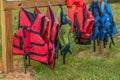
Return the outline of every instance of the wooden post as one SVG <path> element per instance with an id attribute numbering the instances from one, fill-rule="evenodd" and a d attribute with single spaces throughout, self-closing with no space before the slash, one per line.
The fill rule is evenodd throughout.
<path id="1" fill-rule="evenodd" d="M 95 48 L 97 52 L 99 49 L 98 41 L 96 39 L 95 42 Z"/>
<path id="2" fill-rule="evenodd" d="M 104 54 L 104 45 L 103 41 L 100 41 L 99 50 L 99 54 Z"/>
<path id="3" fill-rule="evenodd" d="M 104 46 L 103 41 L 100 41 L 99 39 L 98 43 L 96 39 L 95 41 L 96 51 L 100 54 L 104 54 Z M 99 42 L 99 46 L 98 44 Z"/>
<path id="4" fill-rule="evenodd" d="M 99 42 L 98 51 L 99 54 L 104 54 L 104 45 L 103 41 L 100 40 Z M 99 5 L 101 4 L 99 3 L 103 0 L 98 0 Z"/>
<path id="5" fill-rule="evenodd" d="M 2 71 L 5 73 L 11 72 L 13 69 L 13 63 L 12 48 L 12 14 L 11 10 L 5 11 L 3 5 L 4 0 L 1 0 L 1 18 L 2 32 L 2 61 L 3 67 Z"/>

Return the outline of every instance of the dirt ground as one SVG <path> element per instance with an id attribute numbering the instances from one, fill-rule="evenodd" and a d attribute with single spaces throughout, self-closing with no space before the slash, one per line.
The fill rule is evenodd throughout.
<path id="1" fill-rule="evenodd" d="M 104 54 L 100 54 L 99 56 L 96 56 L 96 53 L 92 52 L 91 53 L 90 55 L 91 59 L 96 59 L 97 58 L 101 59 L 104 58 Z M 80 58 L 84 57 L 88 57 L 87 56 L 89 52 L 87 51 L 81 51 L 77 53 L 79 54 L 75 55 Z M 120 39 L 120 33 L 115 37 L 118 39 Z M 120 53 L 119 53 L 115 56 L 120 57 Z"/>
<path id="2" fill-rule="evenodd" d="M 89 57 L 94 60 L 95 59 L 97 58 L 100 59 L 104 58 L 104 54 L 100 54 L 99 56 L 96 56 L 96 53 L 92 52 L 94 53 L 89 54 L 89 52 L 87 51 L 80 51 L 76 56 L 80 58 L 84 58 L 89 56 L 87 55 L 91 55 Z"/>
<path id="3" fill-rule="evenodd" d="M 7 75 L 3 75 L 2 71 L 1 70 L 2 67 L 0 62 L 0 80 L 34 80 L 33 74 L 32 71 L 27 70 L 27 72 L 25 75 L 23 67 L 23 62 L 19 61 L 15 61 L 14 59 L 14 68 L 13 72 L 8 73 Z"/>
<path id="4" fill-rule="evenodd" d="M 117 39 L 120 39 L 120 34 L 118 34 L 117 37 Z"/>

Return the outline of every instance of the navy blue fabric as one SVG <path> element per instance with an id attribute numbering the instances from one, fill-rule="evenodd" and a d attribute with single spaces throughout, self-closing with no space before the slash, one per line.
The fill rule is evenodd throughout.
<path id="1" fill-rule="evenodd" d="M 100 7 L 98 4 L 98 0 L 97 1 L 93 1 L 90 7 L 89 12 L 90 10 L 93 15 L 95 19 L 94 24 L 93 30 L 93 34 L 91 38 L 93 41 L 97 40 L 98 39 L 103 41 L 104 43 L 104 47 L 106 47 L 109 37 L 111 41 L 110 44 L 110 46 L 112 42 L 113 46 L 115 44 L 113 40 L 113 35 L 117 34 L 118 32 L 118 30 L 117 30 L 115 22 L 114 23 L 112 12 L 109 5 L 106 0 L 104 0 L 100 3 Z"/>
<path id="2" fill-rule="evenodd" d="M 23 8 L 22 8 L 25 13 L 26 14 L 28 18 L 31 23 L 32 24 L 33 24 L 38 15 L 34 13 L 29 12 Z"/>
<path id="3" fill-rule="evenodd" d="M 72 23 L 67 17 L 63 10 L 61 3 L 60 5 L 61 10 L 60 15 L 60 24 L 61 26 L 65 24 L 69 24 L 71 27 Z M 69 52 L 70 48 L 70 41 L 62 51 L 63 54 L 67 54 Z"/>
<path id="4" fill-rule="evenodd" d="M 93 40 L 95 40 L 99 37 L 100 33 L 100 23 L 101 15 L 103 15 L 99 13 L 101 12 L 98 4 L 98 1 L 93 2 L 95 1 L 93 1 L 89 9 L 89 10 L 93 15 L 95 19 L 94 21 L 93 34 L 91 38 Z"/>
<path id="5" fill-rule="evenodd" d="M 106 0 L 104 0 L 100 3 L 100 7 L 102 14 L 104 14 L 101 19 L 102 29 L 102 35 L 104 35 L 100 37 L 100 40 L 104 40 L 105 37 L 112 37 L 110 36 L 114 35 L 118 33 L 118 30 L 117 30 L 115 22 L 114 23 L 112 12 L 109 5 Z"/>
<path id="6" fill-rule="evenodd" d="M 103 0 L 100 5 L 100 6 L 99 8 L 98 1 L 93 1 L 91 5 L 89 10 L 91 11 L 95 19 L 94 23 L 93 34 L 91 39 L 93 40 L 97 40 L 95 39 L 98 38 L 103 41 L 104 41 L 107 36 L 108 38 L 112 36 L 113 35 L 117 34 L 118 32 L 118 30 L 117 30 L 115 22 L 114 23 L 112 12 L 109 5 L 108 4 L 106 0 Z"/>
<path id="7" fill-rule="evenodd" d="M 69 52 L 70 48 L 70 43 L 68 43 L 62 51 L 63 54 L 67 54 Z"/>
<path id="8" fill-rule="evenodd" d="M 67 17 L 63 10 L 61 3 L 60 5 L 60 10 L 61 8 L 60 17 L 60 26 L 68 24 L 69 24 L 71 27 L 72 23 Z M 59 48 L 62 49 L 61 52 L 61 53 L 63 56 L 63 62 L 65 65 L 65 57 L 68 52 L 70 52 L 71 54 L 70 47 L 70 41 L 69 39 L 69 43 L 65 45 L 65 46 L 63 50 L 62 47 L 59 43 Z M 66 27 L 68 27 L 67 25 Z"/>
<path id="9" fill-rule="evenodd" d="M 66 16 L 66 15 L 63 10 L 61 3 L 60 5 L 61 10 L 60 15 L 60 25 L 62 25 L 67 24 L 72 25 L 72 22 L 69 20 L 68 19 Z"/>
<path id="10" fill-rule="evenodd" d="M 60 24 L 61 26 L 65 24 L 69 24 L 71 27 L 72 23 L 67 17 L 63 10 L 61 3 L 60 5 L 61 10 L 60 15 Z M 65 54 L 69 51 L 70 47 L 70 43 L 68 43 L 65 48 L 64 48 L 62 52 Z"/>

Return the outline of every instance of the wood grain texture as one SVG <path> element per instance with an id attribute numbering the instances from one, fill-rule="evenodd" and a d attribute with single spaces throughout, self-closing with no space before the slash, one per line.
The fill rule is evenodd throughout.
<path id="1" fill-rule="evenodd" d="M 6 73 L 7 73 L 13 70 L 13 63 L 12 48 L 12 14 L 11 10 L 7 11 L 4 11 L 3 9 L 3 5 L 1 1 L 1 18 L 2 32 L 2 56 L 3 68 L 3 72 Z"/>
<path id="2" fill-rule="evenodd" d="M 4 10 L 8 10 L 19 9 L 21 4 L 23 4 L 25 8 L 31 8 L 35 6 L 35 3 L 37 3 L 39 7 L 44 7 L 48 6 L 49 2 L 50 2 L 52 6 L 56 6 L 60 4 L 60 3 L 64 5 L 65 3 L 66 5 L 66 0 L 31 0 L 21 1 L 7 2 L 4 0 L 3 4 L 4 4 L 3 8 L 4 6 Z"/>
<path id="3" fill-rule="evenodd" d="M 104 45 L 103 41 L 100 41 L 99 50 L 99 54 L 104 54 Z"/>

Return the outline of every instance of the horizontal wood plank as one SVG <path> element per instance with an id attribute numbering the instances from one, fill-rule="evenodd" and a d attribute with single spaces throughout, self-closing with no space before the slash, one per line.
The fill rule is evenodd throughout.
<path id="1" fill-rule="evenodd" d="M 66 5 L 66 0 L 33 0 L 19 1 L 12 1 L 8 2 L 4 0 L 3 6 L 4 10 L 10 10 L 19 9 L 22 4 L 23 4 L 24 8 L 31 8 L 35 6 L 35 4 L 36 2 L 39 7 L 44 7 L 48 6 L 49 3 L 49 1 L 52 6 L 56 6 L 60 4 L 60 3 L 64 5 L 65 3 Z"/>

